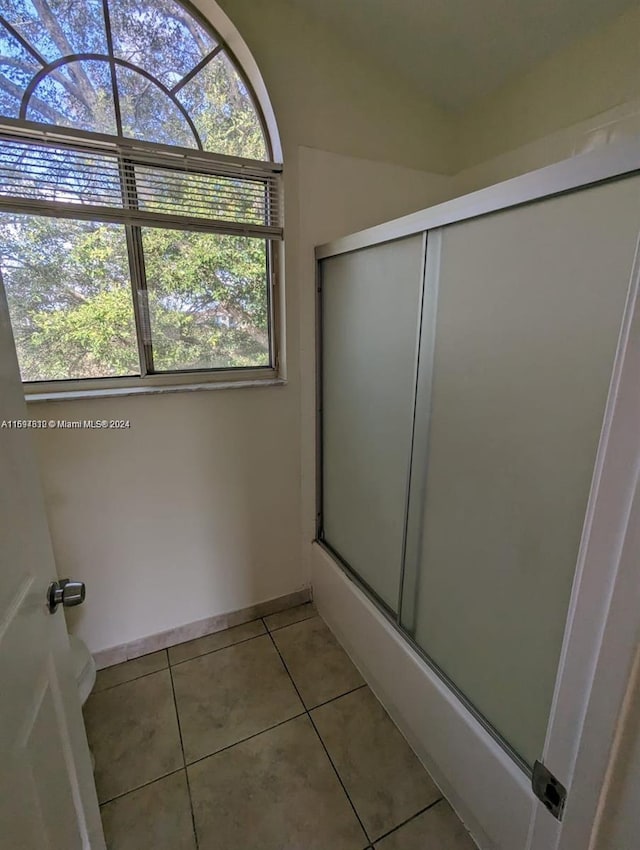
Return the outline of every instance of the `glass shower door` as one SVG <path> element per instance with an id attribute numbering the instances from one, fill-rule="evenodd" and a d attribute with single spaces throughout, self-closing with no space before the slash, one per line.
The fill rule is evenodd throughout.
<path id="1" fill-rule="evenodd" d="M 400 624 L 523 763 L 530 767 L 542 753 L 584 519 L 640 219 L 640 177 L 602 185 L 444 227 L 429 234 L 405 559 Z"/>
<path id="2" fill-rule="evenodd" d="M 424 269 L 424 234 L 411 237 L 322 260 L 322 454 L 322 492 L 323 520 L 319 538 L 337 554 L 389 611 L 397 612 L 400 588 L 417 359 L 419 325 Z"/>

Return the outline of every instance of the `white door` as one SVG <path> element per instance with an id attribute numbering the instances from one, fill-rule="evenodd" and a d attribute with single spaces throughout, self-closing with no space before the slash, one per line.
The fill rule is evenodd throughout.
<path id="1" fill-rule="evenodd" d="M 78 693 L 71 666 L 64 616 L 61 607 L 52 615 L 46 604 L 48 585 L 57 577 L 31 438 L 29 430 L 0 426 L 0 846 L 9 850 L 104 850 L 104 840 Z M 5 296 L 0 284 L 0 423 L 26 420 L 28 415 L 24 400 Z"/>

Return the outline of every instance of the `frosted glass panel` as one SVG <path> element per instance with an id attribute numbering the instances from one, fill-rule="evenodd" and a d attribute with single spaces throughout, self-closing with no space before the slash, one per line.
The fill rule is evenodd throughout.
<path id="1" fill-rule="evenodd" d="M 421 519 L 410 523 L 401 622 L 414 633 L 415 640 L 528 764 L 541 757 L 590 484 L 640 221 L 640 178 L 631 178 L 450 226 L 430 235 L 430 249 L 440 248 L 439 264 L 428 259 L 427 288 L 438 287 L 433 360 L 421 352 L 421 393 L 418 399 L 410 516 Z"/>
<path id="2" fill-rule="evenodd" d="M 423 271 L 423 236 L 417 236 L 324 260 L 321 266 L 323 293 L 323 538 L 391 609 L 396 610 L 399 596 L 407 481 L 413 412 L 418 321 Z"/>

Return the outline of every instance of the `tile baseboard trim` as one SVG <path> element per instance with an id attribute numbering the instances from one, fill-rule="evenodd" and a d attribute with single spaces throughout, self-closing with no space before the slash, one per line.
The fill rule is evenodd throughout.
<path id="1" fill-rule="evenodd" d="M 310 586 L 300 590 L 231 612 L 203 619 L 126 643 L 101 650 L 93 654 L 98 670 L 136 658 L 160 650 L 258 619 L 311 601 L 312 596 Z"/>

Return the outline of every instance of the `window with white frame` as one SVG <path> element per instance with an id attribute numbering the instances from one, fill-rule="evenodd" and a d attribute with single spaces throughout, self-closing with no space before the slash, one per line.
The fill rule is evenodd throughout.
<path id="1" fill-rule="evenodd" d="M 225 43 L 193 9 L 174 0 L 0 0 L 0 270 L 7 297 L 23 382 L 93 381 L 97 385 L 126 385 L 172 374 L 184 381 L 190 373 L 253 372 L 258 376 L 276 368 L 272 293 L 275 246 L 282 237 L 280 165 L 274 163 L 262 113 L 247 80 Z"/>

